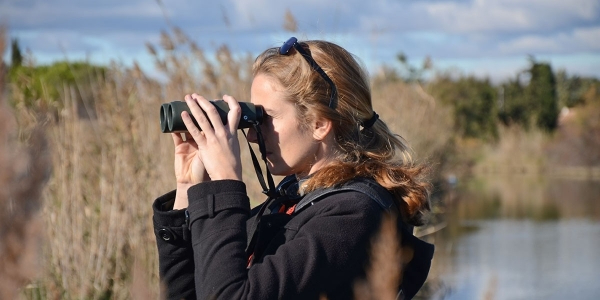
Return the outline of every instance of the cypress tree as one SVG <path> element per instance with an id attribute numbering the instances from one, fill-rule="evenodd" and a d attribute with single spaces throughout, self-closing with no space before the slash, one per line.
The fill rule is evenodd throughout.
<path id="1" fill-rule="evenodd" d="M 559 114 L 557 93 L 556 92 L 556 81 L 550 64 L 546 63 L 540 63 L 532 60 L 531 70 L 530 68 L 531 79 L 527 89 L 527 94 L 531 109 L 535 119 L 535 124 L 540 128 L 549 131 L 551 131 L 555 129 L 557 125 L 557 119 Z"/>
<path id="2" fill-rule="evenodd" d="M 12 39 L 11 46 L 11 67 L 14 68 L 18 67 L 22 65 L 23 58 L 19 45 L 18 40 L 15 38 L 16 39 Z"/>

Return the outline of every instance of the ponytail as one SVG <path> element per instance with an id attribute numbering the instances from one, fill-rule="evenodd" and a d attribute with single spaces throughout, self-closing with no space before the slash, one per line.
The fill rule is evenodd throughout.
<path id="1" fill-rule="evenodd" d="M 340 149 L 338 155 L 333 162 L 322 168 L 307 180 L 303 188 L 307 192 L 320 188 L 331 187 L 345 183 L 356 177 L 362 177 L 371 178 L 389 191 L 394 197 L 396 204 L 400 210 L 400 214 L 404 221 L 415 226 L 423 225 L 427 214 L 430 210 L 429 197 L 430 185 L 426 177 L 428 170 L 426 166 L 415 163 L 409 150 L 403 138 L 390 132 L 386 124 L 380 120 L 376 120 L 372 127 L 360 130 L 356 139 L 346 140 L 340 134 L 336 135 Z"/>

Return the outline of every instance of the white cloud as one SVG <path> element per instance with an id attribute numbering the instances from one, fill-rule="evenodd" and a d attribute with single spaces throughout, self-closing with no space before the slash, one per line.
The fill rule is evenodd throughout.
<path id="1" fill-rule="evenodd" d="M 277 45 L 290 34 L 283 31 L 284 14 L 288 8 L 299 23 L 299 32 L 295 34 L 300 38 L 323 38 L 335 41 L 359 54 L 366 61 L 395 62 L 395 54 L 403 50 L 411 59 L 418 60 L 429 54 L 435 61 L 455 62 L 468 67 L 467 61 L 474 61 L 479 64 L 486 60 L 500 61 L 507 57 L 524 57 L 528 54 L 539 55 L 576 55 L 580 53 L 598 53 L 600 49 L 600 0 L 427 0 L 347 0 L 343 2 L 328 0 L 281 1 L 277 0 L 227 0 L 223 1 L 195 0 L 105 0 L 101 1 L 67 0 L 0 0 L 0 19 L 9 23 L 9 34 L 18 36 L 22 45 L 31 49 L 35 55 L 62 58 L 62 52 L 121 57 L 144 52 L 146 41 L 156 42 L 161 31 L 171 24 L 178 26 L 201 46 L 208 49 L 225 43 L 236 51 L 254 53 L 268 47 Z M 515 64 L 506 64 L 506 69 Z"/>
<path id="2" fill-rule="evenodd" d="M 442 28 L 447 31 L 462 32 L 476 32 L 494 30 L 501 30 L 522 29 L 530 26 L 529 22 L 531 21 L 523 11 L 515 10 L 508 7 L 496 6 L 484 1 L 476 1 L 469 5 L 452 2 L 446 3 L 423 4 L 423 9 L 427 12 L 429 17 Z"/>
<path id="3" fill-rule="evenodd" d="M 551 38 L 535 35 L 527 35 L 525 36 L 521 36 L 515 39 L 504 42 L 499 45 L 498 49 L 501 54 L 521 54 L 534 53 L 542 51 L 545 53 L 556 52 L 561 50 L 561 44 L 563 43 L 558 40 L 564 40 L 566 36 L 562 35 L 559 37 L 555 36 Z"/>
<path id="4" fill-rule="evenodd" d="M 158 5 L 155 3 L 144 1 L 109 1 L 91 2 L 63 0 L 55 0 L 41 1 L 31 1 L 26 5 L 23 3 L 15 1 L 0 4 L 0 16 L 7 18 L 10 22 L 19 26 L 41 26 L 51 24 L 57 26 L 67 23 L 71 20 L 81 20 L 80 25 L 85 26 L 85 19 L 90 20 L 112 18 L 130 18 L 135 19 L 151 17 L 153 18 L 162 17 L 162 13 Z"/>
<path id="5" fill-rule="evenodd" d="M 596 27 L 592 28 L 579 28 L 574 30 L 573 34 L 573 38 L 579 42 L 583 47 L 587 51 L 591 50 L 592 51 L 600 51 L 600 27 Z"/>
<path id="6" fill-rule="evenodd" d="M 498 49 L 501 54 L 535 54 L 533 53 L 548 54 L 553 53 L 560 54 L 578 52 L 587 52 L 600 51 L 600 27 L 594 27 L 592 28 L 578 28 L 566 33 L 562 32 L 546 35 L 524 35 L 508 41 L 500 43 Z"/>
<path id="7" fill-rule="evenodd" d="M 414 5 L 426 13 L 426 17 L 433 23 L 437 24 L 437 28 L 444 31 L 469 33 L 476 32 L 502 31 L 507 32 L 534 31 L 556 29 L 577 21 L 594 21 L 600 16 L 600 2 L 593 0 L 573 0 L 569 1 L 557 0 L 531 0 L 527 1 L 519 0 L 475 0 L 467 2 L 420 2 Z"/>
<path id="8" fill-rule="evenodd" d="M 349 11 L 349 7 L 354 7 L 350 3 L 337 3 L 334 1 L 312 0 L 300 1 L 289 1 L 257 0 L 253 1 L 245 0 L 231 0 L 231 6 L 228 12 L 229 16 L 238 28 L 244 28 L 267 29 L 272 31 L 283 30 L 284 18 L 287 10 L 291 11 L 298 24 L 300 32 L 309 34 L 311 33 L 326 32 L 331 33 L 334 31 L 345 30 L 340 26 L 346 18 L 353 18 L 355 11 Z"/>

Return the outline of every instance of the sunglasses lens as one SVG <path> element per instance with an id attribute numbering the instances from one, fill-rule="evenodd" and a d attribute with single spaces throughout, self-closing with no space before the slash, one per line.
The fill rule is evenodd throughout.
<path id="1" fill-rule="evenodd" d="M 298 40 L 294 37 L 292 37 L 287 41 L 280 47 L 279 52 L 282 55 L 287 55 L 290 50 L 294 45 L 297 41 Z"/>

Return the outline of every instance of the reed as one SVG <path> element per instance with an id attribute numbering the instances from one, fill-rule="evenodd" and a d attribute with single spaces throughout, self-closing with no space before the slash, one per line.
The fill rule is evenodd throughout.
<path id="1" fill-rule="evenodd" d="M 495 174 L 503 174 L 507 175 L 524 174 L 539 174 L 545 171 L 547 162 L 544 154 L 545 148 L 550 136 L 538 129 L 534 129 L 524 130 L 517 126 L 511 127 L 499 127 L 499 140 L 495 143 L 483 145 L 479 148 L 481 155 L 473 169 L 474 175 Z"/>
<path id="2" fill-rule="evenodd" d="M 43 127 L 40 123 L 32 127 L 22 129 L 26 139 L 20 139 L 16 120 L 13 112 L 6 102 L 5 80 L 6 66 L 0 61 L 0 208 L 0 263 L 0 299 L 16 299 L 20 289 L 36 276 L 36 271 L 41 268 L 39 259 L 40 255 L 39 250 L 42 241 L 43 225 L 39 218 L 40 211 L 42 204 L 42 191 L 48 179 L 50 167 L 50 157 Z M 0 53 L 4 53 L 5 45 L 5 28 L 0 28 Z"/>
<path id="3" fill-rule="evenodd" d="M 370 265 L 367 271 L 367 276 L 365 280 L 357 282 L 354 287 L 354 294 L 355 299 L 368 300 L 395 300 L 398 292 L 397 288 L 398 282 L 402 281 L 402 270 L 401 265 L 403 256 L 399 241 L 396 218 L 391 215 L 386 215 L 382 222 L 380 231 L 373 241 L 371 252 L 371 256 Z"/>

